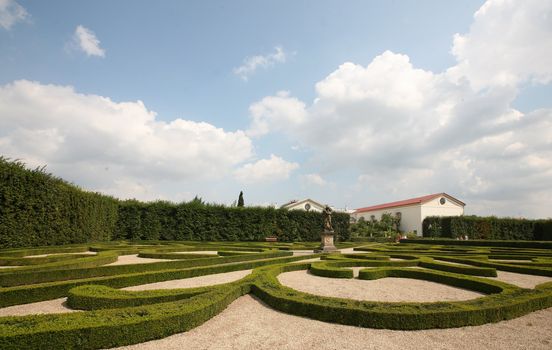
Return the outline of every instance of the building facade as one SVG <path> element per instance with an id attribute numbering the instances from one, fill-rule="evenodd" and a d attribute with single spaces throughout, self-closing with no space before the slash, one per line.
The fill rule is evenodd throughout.
<path id="1" fill-rule="evenodd" d="M 325 206 L 309 198 L 302 200 L 294 200 L 287 203 L 281 206 L 281 208 L 284 208 L 290 210 L 303 210 L 308 211 L 321 212 L 324 210 Z"/>
<path id="2" fill-rule="evenodd" d="M 351 215 L 354 222 L 358 221 L 361 217 L 365 220 L 380 220 L 382 215 L 385 213 L 393 215 L 399 215 L 401 218 L 399 229 L 402 232 L 413 232 L 422 237 L 422 223 L 425 217 L 432 216 L 459 216 L 464 214 L 465 203 L 445 193 L 435 194 L 388 203 L 357 209 Z"/>

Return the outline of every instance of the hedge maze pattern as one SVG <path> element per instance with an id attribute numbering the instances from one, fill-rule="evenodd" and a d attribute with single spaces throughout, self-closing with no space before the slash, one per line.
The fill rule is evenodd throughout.
<path id="1" fill-rule="evenodd" d="M 142 342 L 189 330 L 203 323 L 219 313 L 240 296 L 251 293 L 273 308 L 288 313 L 328 322 L 365 327 L 404 330 L 457 327 L 482 324 L 515 318 L 537 310 L 552 306 L 552 282 L 543 283 L 532 289 L 526 289 L 488 278 L 498 275 L 496 270 L 552 277 L 552 253 L 551 249 L 414 244 L 371 244 L 356 248 L 353 254 L 307 255 L 293 256 L 292 249 L 313 249 L 315 243 L 289 244 L 206 242 L 147 242 L 136 245 L 120 242 L 101 244 L 6 250 L 0 251 L 0 265 L 20 267 L 0 269 L 0 307 L 67 297 L 68 307 L 84 311 L 72 313 L 0 317 L 0 349 L 89 349 L 106 348 Z M 359 274 L 360 279 L 370 280 L 388 277 L 397 277 L 427 280 L 484 293 L 483 297 L 465 301 L 420 303 L 359 301 L 307 294 L 281 285 L 276 277 L 284 272 L 310 269 L 311 274 L 333 278 L 353 278 L 350 267 L 364 267 Z M 254 269 L 251 274 L 235 282 L 199 288 L 141 291 L 126 291 L 119 288 L 144 284 L 240 270 Z M 137 254 L 141 257 L 171 259 L 167 261 L 146 264 L 105 266 L 124 254 Z M 206 255 L 201 251 L 218 251 L 218 256 Z M 56 254 L 31 258 L 24 257 L 38 254 Z M 352 247 L 347 243 L 340 243 L 339 248 Z M 321 261 L 304 261 L 321 256 Z M 84 255 L 89 250 L 98 254 Z"/>

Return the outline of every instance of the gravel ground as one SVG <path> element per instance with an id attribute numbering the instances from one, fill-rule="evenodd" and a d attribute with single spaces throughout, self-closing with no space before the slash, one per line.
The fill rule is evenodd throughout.
<path id="1" fill-rule="evenodd" d="M 232 282 L 240 279 L 250 274 L 253 270 L 242 270 L 232 272 L 215 274 L 196 277 L 183 279 L 160 282 L 128 287 L 122 289 L 124 290 L 139 291 L 146 290 L 165 289 L 188 288 L 200 287 L 220 284 Z"/>
<path id="2" fill-rule="evenodd" d="M 251 295 L 246 295 L 235 300 L 227 309 L 204 324 L 189 331 L 161 339 L 118 349 L 269 349 L 314 349 L 318 350 L 333 349 L 467 349 L 552 349 L 552 308 L 535 312 L 517 319 L 479 326 L 439 330 L 406 331 L 379 330 L 326 323 L 283 313 L 273 310 Z M 481 294 L 426 281 L 397 278 L 388 278 L 372 281 L 363 281 L 356 279 L 334 279 L 315 276 L 304 270 L 281 274 L 279 278 L 282 283 L 296 289 L 316 294 L 350 298 L 389 301 L 412 301 L 461 300 L 479 297 Z M 245 277 L 251 270 L 231 272 L 124 288 L 128 290 L 141 290 L 196 287 L 230 282 Z M 0 316 L 45 313 L 74 312 L 64 306 L 65 297 L 53 300 L 8 307 L 0 309 Z M 552 279 L 547 277 L 525 275 L 499 271 L 497 279 L 523 287 L 529 288 Z M 151 259 L 139 258 L 135 255 L 119 256 L 119 261 L 111 265 L 166 261 L 165 259 Z"/>
<path id="3" fill-rule="evenodd" d="M 135 254 L 131 255 L 121 255 L 119 256 L 117 261 L 109 264 L 103 265 L 105 266 L 126 265 L 133 264 L 137 264 L 152 263 L 164 261 L 175 261 L 172 259 L 160 259 L 142 258 L 138 257 L 138 254 Z"/>
<path id="4" fill-rule="evenodd" d="M 312 294 L 333 297 L 337 297 L 358 300 L 366 300 L 392 302 L 422 302 L 466 300 L 480 297 L 484 294 L 422 280 L 403 278 L 386 278 L 375 280 L 339 279 L 316 276 L 305 270 L 282 273 L 278 276 L 278 280 L 284 285 L 297 290 Z"/>
<path id="5" fill-rule="evenodd" d="M 75 312 L 80 310 L 73 310 L 65 306 L 66 298 L 60 298 L 58 299 L 38 302 L 26 304 L 11 306 L 3 308 L 0 308 L 0 317 L 7 316 L 19 316 L 35 314 L 45 314 L 60 313 Z"/>
<path id="6" fill-rule="evenodd" d="M 503 271 L 497 271 L 497 277 L 489 277 L 490 279 L 494 279 L 498 280 L 518 286 L 522 288 L 528 288 L 532 289 L 537 285 L 543 283 L 552 281 L 552 278 L 543 276 L 539 276 L 522 274 L 515 273 Z"/>
<path id="7" fill-rule="evenodd" d="M 382 330 L 340 325 L 312 320 L 275 311 L 250 295 L 246 295 L 235 300 L 227 309 L 202 325 L 187 332 L 173 335 L 166 338 L 120 348 L 132 350 L 153 350 L 164 349 L 171 350 L 190 349 L 213 350 L 223 349 L 258 350 L 288 349 L 313 350 L 339 350 L 376 349 L 380 350 L 433 349 L 461 350 L 470 349 L 493 350 L 516 349 L 550 350 L 552 346 L 552 308 L 535 312 L 517 319 L 479 326 L 438 330 L 404 331 Z"/>
<path id="8" fill-rule="evenodd" d="M 83 254 L 90 255 L 94 255 L 98 254 L 96 252 L 88 251 L 83 251 L 85 252 L 80 252 L 64 253 L 60 253 L 46 254 L 34 255 L 26 256 L 23 258 L 28 258 L 43 257 L 59 255 L 74 254 Z"/>
<path id="9" fill-rule="evenodd" d="M 293 256 L 304 255 L 314 254 L 313 250 L 292 250 L 293 254 Z"/>

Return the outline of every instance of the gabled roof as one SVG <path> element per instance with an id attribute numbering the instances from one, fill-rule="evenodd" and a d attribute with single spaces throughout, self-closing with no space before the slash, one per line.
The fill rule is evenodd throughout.
<path id="1" fill-rule="evenodd" d="M 319 207 L 323 208 L 326 206 L 324 205 L 319 203 L 309 198 L 301 200 L 300 201 L 294 200 L 291 201 L 280 206 L 282 207 L 279 208 L 284 208 L 286 207 L 298 205 L 306 202 L 310 202 L 314 204 L 319 206 Z"/>
<path id="2" fill-rule="evenodd" d="M 465 206 L 465 203 L 445 193 L 438 193 L 434 194 L 404 200 L 393 202 L 376 205 L 357 209 L 354 213 L 358 213 L 372 211 L 390 208 L 406 206 L 411 205 L 424 203 L 434 199 L 441 196 L 446 197 L 454 201 L 463 206 Z"/>

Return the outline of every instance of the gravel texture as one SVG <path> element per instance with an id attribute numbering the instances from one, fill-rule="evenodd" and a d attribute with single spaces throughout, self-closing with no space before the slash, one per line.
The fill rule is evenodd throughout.
<path id="1" fill-rule="evenodd" d="M 202 276 L 183 279 L 160 282 L 122 288 L 123 290 L 140 291 L 145 290 L 168 289 L 187 288 L 191 288 L 222 284 L 232 282 L 240 279 L 250 274 L 253 270 L 243 270 L 239 271 L 236 271 L 225 273 L 214 274 Z"/>
<path id="2" fill-rule="evenodd" d="M 175 261 L 172 259 L 162 259 L 142 258 L 138 257 L 138 254 L 134 254 L 132 255 L 121 255 L 119 256 L 117 261 L 113 262 L 114 263 L 107 264 L 104 266 L 126 265 L 133 264 L 137 264 L 152 263 L 164 261 Z"/>
<path id="3" fill-rule="evenodd" d="M 552 346 L 552 308 L 535 312 L 519 318 L 494 324 L 440 330 L 400 331 L 372 329 L 321 322 L 291 315 L 273 310 L 251 295 L 247 295 L 237 299 L 225 310 L 202 325 L 187 332 L 173 335 L 162 339 L 120 348 L 129 350 L 188 349 L 214 350 L 223 349 L 258 350 L 288 349 L 309 350 L 341 350 L 376 349 L 380 350 L 429 349 L 465 350 L 470 349 L 494 350 L 515 349 L 551 350 Z"/>
<path id="4" fill-rule="evenodd" d="M 34 255 L 26 256 L 23 258 L 28 258 L 43 257 L 61 255 L 68 255 L 72 254 L 74 255 L 76 254 L 94 255 L 98 254 L 96 252 L 88 251 L 83 251 L 85 252 L 80 252 L 64 253 L 60 253 L 46 254 Z"/>
<path id="5" fill-rule="evenodd" d="M 365 300 L 391 302 L 423 302 L 465 300 L 485 296 L 483 294 L 428 281 L 405 278 L 384 278 L 376 280 L 341 279 L 316 276 L 305 270 L 282 273 L 277 277 L 281 284 L 306 293 L 331 297 L 337 297 L 358 300 Z"/>
<path id="6" fill-rule="evenodd" d="M 79 310 L 73 310 L 65 306 L 66 298 L 60 298 L 51 300 L 32 303 L 12 306 L 0 308 L 0 317 L 7 316 L 19 316 L 37 314 L 47 314 L 60 313 L 75 312 Z"/>
<path id="7" fill-rule="evenodd" d="M 439 330 L 405 331 L 382 330 L 332 324 L 295 316 L 273 310 L 251 295 L 247 295 L 237 299 L 224 311 L 202 325 L 191 330 L 162 339 L 120 348 L 119 349 L 269 349 L 305 349 L 309 350 L 342 349 L 496 349 L 552 349 L 552 308 L 535 312 L 517 319 L 479 326 Z M 462 300 L 476 298 L 483 294 L 421 280 L 398 278 L 388 278 L 372 281 L 364 281 L 356 279 L 334 279 L 315 276 L 305 271 L 296 271 L 278 275 L 281 283 L 296 289 L 315 294 L 357 299 L 388 301 L 426 301 Z M 129 287 L 124 290 L 143 290 L 197 287 L 232 282 L 250 274 L 251 270 L 238 271 Z M 0 316 L 71 312 L 76 311 L 64 307 L 65 298 L 8 307 L 0 309 Z M 552 278 L 499 271 L 497 279 L 526 288 L 532 288 L 538 284 L 552 280 Z M 135 255 L 120 256 L 118 261 L 110 265 L 145 263 L 168 260 L 139 258 Z M 352 268 L 358 272 L 359 268 Z"/>
<path id="8" fill-rule="evenodd" d="M 543 276 L 521 274 L 503 271 L 497 271 L 497 277 L 489 277 L 490 279 L 494 279 L 499 280 L 503 282 L 509 283 L 523 288 L 527 288 L 531 289 L 535 287 L 536 285 L 552 281 L 552 278 Z"/>

